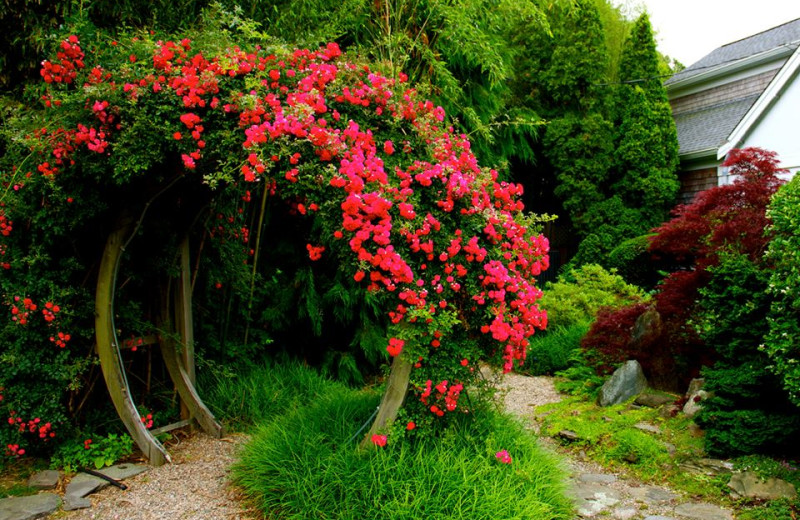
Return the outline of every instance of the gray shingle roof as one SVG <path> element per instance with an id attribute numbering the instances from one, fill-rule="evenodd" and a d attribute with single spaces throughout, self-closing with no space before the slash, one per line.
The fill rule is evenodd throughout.
<path id="1" fill-rule="evenodd" d="M 679 144 L 679 153 L 682 155 L 722 146 L 734 129 L 760 95 L 752 95 L 747 97 L 693 111 L 675 115 Z"/>
<path id="2" fill-rule="evenodd" d="M 774 49 L 778 47 L 787 45 L 800 40 L 800 18 L 749 37 L 727 44 L 716 49 L 687 68 L 671 77 L 665 84 L 669 84 L 695 75 L 715 67 Z"/>

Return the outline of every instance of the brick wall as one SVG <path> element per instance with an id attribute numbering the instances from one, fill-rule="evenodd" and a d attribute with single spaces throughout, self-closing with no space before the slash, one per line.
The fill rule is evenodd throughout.
<path id="1" fill-rule="evenodd" d="M 717 167 L 703 169 L 679 172 L 679 178 L 681 182 L 681 187 L 679 192 L 678 201 L 681 204 L 689 204 L 697 193 L 718 185 L 718 180 Z"/>
<path id="2" fill-rule="evenodd" d="M 711 89 L 674 99 L 670 101 L 672 108 L 673 114 L 679 114 L 719 104 L 728 101 L 738 99 L 763 92 L 775 76 L 779 69 L 775 69 L 734 82 Z"/>

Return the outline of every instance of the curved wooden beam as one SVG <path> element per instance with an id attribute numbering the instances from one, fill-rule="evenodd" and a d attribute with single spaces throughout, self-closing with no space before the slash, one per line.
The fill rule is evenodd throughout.
<path id="1" fill-rule="evenodd" d="M 119 416 L 133 439 L 152 465 L 159 466 L 171 461 L 169 455 L 163 446 L 143 424 L 133 401 L 122 364 L 119 346 L 113 322 L 113 307 L 119 261 L 124 251 L 125 240 L 130 234 L 134 226 L 133 220 L 129 217 L 123 217 L 118 220 L 115 230 L 108 237 L 100 264 L 95 299 L 95 333 L 101 368 L 110 396 Z"/>
<path id="2" fill-rule="evenodd" d="M 162 298 L 161 321 L 160 328 L 165 330 L 160 339 L 162 356 L 170 376 L 180 396 L 182 407 L 186 407 L 189 418 L 194 418 L 204 431 L 217 439 L 224 435 L 224 430 L 198 395 L 194 385 L 194 351 L 193 328 L 191 308 L 191 294 L 189 258 L 189 241 L 186 237 L 180 247 L 180 255 L 181 273 L 174 300 L 175 304 L 175 327 L 170 326 L 170 303 L 169 290 Z M 180 339 L 180 352 L 174 335 L 170 333 L 176 328 Z"/>

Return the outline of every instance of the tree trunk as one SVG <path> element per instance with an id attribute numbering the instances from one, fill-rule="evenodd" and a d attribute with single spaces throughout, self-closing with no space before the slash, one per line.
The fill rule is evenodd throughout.
<path id="1" fill-rule="evenodd" d="M 394 357 L 385 393 L 382 398 L 377 416 L 370 429 L 362 441 L 360 445 L 363 448 L 370 445 L 372 435 L 376 434 L 394 422 L 407 394 L 412 365 L 408 360 L 399 355 Z"/>

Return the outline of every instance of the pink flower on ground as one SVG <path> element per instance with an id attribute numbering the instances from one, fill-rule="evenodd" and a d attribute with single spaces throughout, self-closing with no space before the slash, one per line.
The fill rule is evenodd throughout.
<path id="1" fill-rule="evenodd" d="M 511 456 L 510 455 L 507 451 L 508 450 L 502 450 L 496 453 L 496 458 L 502 463 L 507 464 L 511 464 L 512 460 Z"/>
<path id="2" fill-rule="evenodd" d="M 371 437 L 371 441 L 374 445 L 379 447 L 383 447 L 386 445 L 387 441 L 387 435 L 382 435 L 376 434 Z"/>

